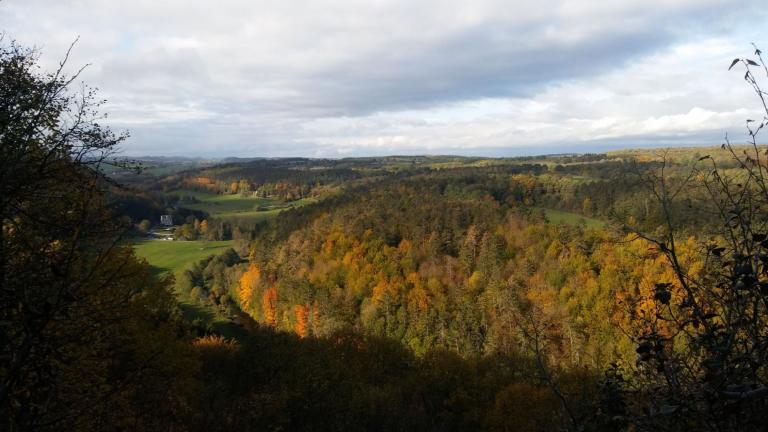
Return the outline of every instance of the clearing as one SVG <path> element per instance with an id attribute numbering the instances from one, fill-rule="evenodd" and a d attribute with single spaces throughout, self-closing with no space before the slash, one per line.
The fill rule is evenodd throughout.
<path id="1" fill-rule="evenodd" d="M 135 243 L 134 246 L 137 256 L 145 259 L 160 273 L 171 272 L 177 277 L 190 265 L 210 255 L 215 255 L 221 253 L 227 248 L 232 247 L 233 241 L 229 240 L 223 241 L 174 241 L 152 240 L 143 240 Z"/>
<path id="2" fill-rule="evenodd" d="M 156 272 L 162 274 L 171 272 L 178 280 L 184 270 L 194 263 L 210 255 L 217 255 L 233 245 L 234 241 L 181 241 L 143 240 L 133 244 L 138 257 L 146 259 Z M 190 321 L 198 319 L 203 323 L 210 325 L 224 336 L 231 337 L 237 337 L 243 335 L 243 329 L 239 327 L 230 319 L 212 308 L 196 303 L 191 302 L 183 296 L 176 292 L 177 299 L 186 319 Z"/>
<path id="3" fill-rule="evenodd" d="M 600 220 L 591 218 L 575 213 L 539 207 L 533 207 L 536 209 L 544 211 L 546 217 L 549 222 L 553 224 L 583 225 L 590 228 L 605 228 L 606 223 Z"/>
<path id="4" fill-rule="evenodd" d="M 195 203 L 180 203 L 179 206 L 190 209 L 204 211 L 209 214 L 211 218 L 220 219 L 227 219 L 240 218 L 255 222 L 268 219 L 276 215 L 283 210 L 308 204 L 317 201 L 312 198 L 305 198 L 294 201 L 286 202 L 276 198 L 244 197 L 240 194 L 218 194 L 185 189 L 171 192 L 173 194 L 184 196 L 192 196 L 201 202 Z"/>

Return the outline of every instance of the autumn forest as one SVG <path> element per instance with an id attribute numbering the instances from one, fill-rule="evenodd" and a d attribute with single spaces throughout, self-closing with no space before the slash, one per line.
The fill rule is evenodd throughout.
<path id="1" fill-rule="evenodd" d="M 748 122 L 744 139 L 713 147 L 626 150 L 519 157 L 399 156 L 342 158 L 127 158 L 118 152 L 129 137 L 102 125 L 103 111 L 97 91 L 78 84 L 78 75 L 38 67 L 39 52 L 5 39 L 0 47 L 0 209 L 2 215 L 0 309 L 0 429 L 10 431 L 112 430 L 133 431 L 353 430 L 494 431 L 764 431 L 768 394 L 768 155 L 759 138 L 768 116 Z M 760 82 L 768 73 L 759 50 L 732 63 L 764 103 Z"/>

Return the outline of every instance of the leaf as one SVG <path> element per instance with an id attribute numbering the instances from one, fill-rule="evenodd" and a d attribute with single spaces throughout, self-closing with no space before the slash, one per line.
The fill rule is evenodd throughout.
<path id="1" fill-rule="evenodd" d="M 693 319 L 691 322 L 694 328 L 698 329 L 700 325 L 700 321 L 696 319 Z"/>
<path id="2" fill-rule="evenodd" d="M 734 59 L 728 69 L 729 70 L 730 70 L 738 63 L 740 59 L 739 58 L 735 58 L 737 59 Z"/>
<path id="3" fill-rule="evenodd" d="M 746 122 L 748 123 L 755 122 L 755 120 L 749 119 L 747 119 Z"/>
<path id="4" fill-rule="evenodd" d="M 671 298 L 671 294 L 668 290 L 669 284 L 656 284 L 655 294 L 654 295 L 654 299 L 665 305 L 669 304 Z"/>
<path id="5" fill-rule="evenodd" d="M 636 353 L 641 354 L 646 353 L 650 351 L 652 347 L 652 344 L 648 342 L 642 342 L 636 349 Z"/>
<path id="6" fill-rule="evenodd" d="M 759 66 L 758 63 L 757 63 L 752 60 L 748 59 L 746 60 L 749 65 L 758 66 Z"/>

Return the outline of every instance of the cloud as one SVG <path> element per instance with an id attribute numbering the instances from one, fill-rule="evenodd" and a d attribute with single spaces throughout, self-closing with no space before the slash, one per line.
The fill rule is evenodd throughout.
<path id="1" fill-rule="evenodd" d="M 605 141 L 634 143 L 646 137 L 649 142 L 679 143 L 694 139 L 711 140 L 739 121 L 749 97 L 732 74 L 726 75 L 721 66 L 733 56 L 745 55 L 749 38 L 766 37 L 759 28 L 746 28 L 741 24 L 760 15 L 759 2 L 741 2 L 738 8 L 726 0 L 592 1 L 390 1 L 386 2 L 330 1 L 273 2 L 269 1 L 230 1 L 222 4 L 187 0 L 118 2 L 82 0 L 76 3 L 32 0 L 0 3 L 0 26 L 22 43 L 43 45 L 45 62 L 52 66 L 76 35 L 81 35 L 72 64 L 92 63 L 84 78 L 107 96 L 112 126 L 129 128 L 134 136 L 124 149 L 130 153 L 194 154 L 212 156 L 344 155 L 377 153 L 495 152 L 540 146 L 575 151 Z"/>

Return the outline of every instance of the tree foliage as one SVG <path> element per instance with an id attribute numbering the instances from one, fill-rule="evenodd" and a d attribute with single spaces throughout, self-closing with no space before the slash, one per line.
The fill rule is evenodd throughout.
<path id="1" fill-rule="evenodd" d="M 644 430 L 708 430 L 717 431 L 758 430 L 764 428 L 764 414 L 768 408 L 768 281 L 768 231 L 765 218 L 768 195 L 766 186 L 767 152 L 758 143 L 758 134 L 768 122 L 768 108 L 758 82 L 758 74 L 768 76 L 760 51 L 756 49 L 757 62 L 750 59 L 736 59 L 731 66 L 742 63 L 747 81 L 761 101 L 762 121 L 747 120 L 749 147 L 735 148 L 727 138 L 723 148 L 728 150 L 737 168 L 726 170 L 710 156 L 701 157 L 700 162 L 682 182 L 671 183 L 662 168 L 645 176 L 647 186 L 657 198 L 666 224 L 655 234 L 639 233 L 665 257 L 667 271 L 656 280 L 651 296 L 638 306 L 632 328 L 638 356 L 637 365 L 623 368 L 617 366 L 607 375 L 606 392 L 613 394 L 619 400 L 605 412 L 628 425 Z M 675 215 L 673 203 L 680 200 L 680 192 L 693 187 L 702 189 L 716 210 L 720 223 L 696 242 L 688 241 L 688 250 L 694 248 L 699 260 L 691 260 L 685 249 Z"/>
<path id="2" fill-rule="evenodd" d="M 184 395 L 184 370 L 193 371 L 194 363 L 178 334 L 179 330 L 174 301 L 167 289 L 169 280 L 159 281 L 151 275 L 148 265 L 138 262 L 131 251 L 116 244 L 127 225 L 113 216 L 105 200 L 109 181 L 101 171 L 125 135 L 116 135 L 99 124 L 98 102 L 93 91 L 83 86 L 79 92 L 69 91 L 78 76 L 64 74 L 66 56 L 58 70 L 52 73 L 39 72 L 36 52 L 4 40 L 0 46 L 0 214 L 2 221 L 0 247 L 0 428 L 4 430 L 83 430 L 133 428 L 142 429 L 167 428 L 174 423 L 172 412 L 183 409 L 174 394 Z"/>

